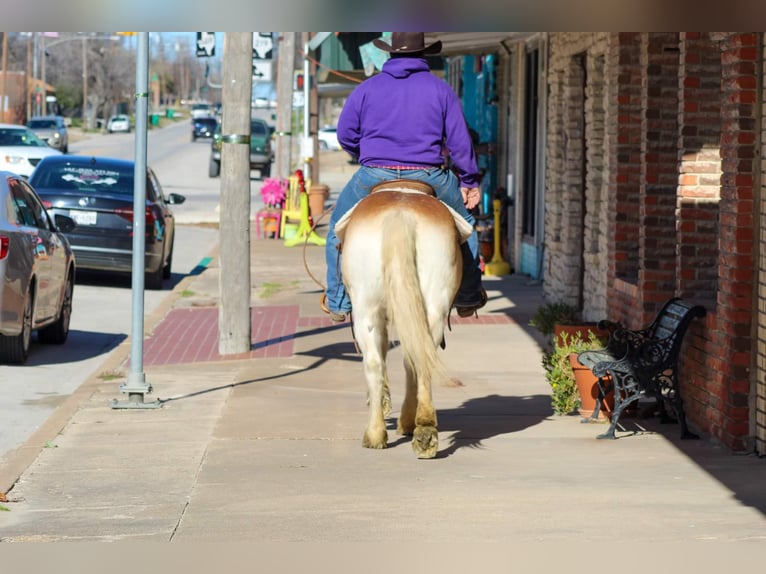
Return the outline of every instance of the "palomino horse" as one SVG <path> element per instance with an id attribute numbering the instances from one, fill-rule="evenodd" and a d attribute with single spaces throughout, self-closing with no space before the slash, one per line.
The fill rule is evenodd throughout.
<path id="1" fill-rule="evenodd" d="M 432 401 L 431 384 L 445 373 L 437 355 L 437 347 L 443 344 L 445 324 L 461 280 L 462 260 L 460 245 L 471 233 L 471 227 L 462 217 L 433 196 L 431 187 L 420 182 L 397 180 L 378 185 L 336 224 L 335 230 L 342 243 L 342 274 L 353 308 L 354 336 L 362 355 L 368 390 L 369 419 L 363 438 L 363 447 L 378 449 L 387 448 L 387 431 L 384 419 L 391 407 L 385 356 L 389 346 L 389 327 L 395 327 L 403 352 L 406 377 L 406 391 L 397 425 L 398 434 L 413 436 L 412 446 L 419 458 L 434 458 L 438 447 L 437 417 Z"/>

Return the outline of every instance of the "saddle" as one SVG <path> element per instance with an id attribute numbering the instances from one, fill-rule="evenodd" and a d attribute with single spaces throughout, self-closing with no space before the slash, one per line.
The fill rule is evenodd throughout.
<path id="1" fill-rule="evenodd" d="M 385 181 L 376 185 L 371 189 L 370 194 L 382 191 L 394 191 L 417 192 L 436 197 L 435 190 L 428 184 L 422 181 L 407 179 L 397 179 L 393 180 Z"/>
<path id="2" fill-rule="evenodd" d="M 370 194 L 385 191 L 397 191 L 411 193 L 421 193 L 436 198 L 436 193 L 432 186 L 421 181 L 408 179 L 396 179 L 382 182 L 376 185 L 371 189 Z M 473 227 L 460 215 L 449 206 L 442 203 L 449 211 L 452 216 L 458 231 L 460 239 L 460 243 L 464 243 L 473 232 Z M 338 220 L 335 225 L 335 232 L 341 244 L 344 241 L 346 228 L 351 217 L 357 206 L 355 205 Z"/>

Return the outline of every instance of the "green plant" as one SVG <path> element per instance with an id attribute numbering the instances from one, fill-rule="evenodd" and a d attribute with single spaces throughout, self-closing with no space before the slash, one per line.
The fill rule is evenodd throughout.
<path id="1" fill-rule="evenodd" d="M 580 312 L 575 306 L 564 303 L 547 303 L 538 307 L 527 325 L 535 328 L 544 335 L 549 337 L 553 335 L 555 324 L 575 324 L 581 322 Z"/>
<path id="2" fill-rule="evenodd" d="M 546 373 L 546 379 L 551 387 L 551 404 L 555 413 L 559 415 L 567 415 L 579 407 L 580 399 L 574 374 L 569 359 L 569 354 L 603 348 L 603 343 L 594 333 L 590 332 L 587 340 L 576 334 L 571 336 L 566 333 L 562 333 L 559 339 L 554 345 L 553 350 L 543 354 L 542 363 Z"/>

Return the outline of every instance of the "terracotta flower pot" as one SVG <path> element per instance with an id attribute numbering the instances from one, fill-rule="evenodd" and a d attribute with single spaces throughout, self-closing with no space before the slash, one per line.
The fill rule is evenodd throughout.
<path id="1" fill-rule="evenodd" d="M 308 198 L 310 214 L 315 223 L 324 211 L 325 203 L 329 196 L 329 187 L 325 185 L 312 185 L 308 193 Z"/>
<path id="2" fill-rule="evenodd" d="M 598 380 L 591 370 L 578 361 L 576 352 L 569 355 L 570 364 L 573 370 L 581 401 L 579 412 L 582 417 L 586 418 L 591 416 L 595 408 L 598 395 Z M 601 420 L 605 420 L 611 417 L 614 407 L 614 394 L 611 390 L 602 404 L 598 417 Z"/>

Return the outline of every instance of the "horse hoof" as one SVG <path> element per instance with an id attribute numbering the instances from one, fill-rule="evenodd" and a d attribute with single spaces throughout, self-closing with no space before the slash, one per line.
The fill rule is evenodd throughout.
<path id="1" fill-rule="evenodd" d="M 382 435 L 377 437 L 377 439 L 372 438 L 369 432 L 365 432 L 363 439 L 362 444 L 364 448 L 377 449 L 383 449 L 387 448 L 387 432 L 384 431 Z"/>
<path id="2" fill-rule="evenodd" d="M 438 449 L 438 432 L 435 427 L 430 426 L 426 427 L 417 427 L 414 432 L 412 446 L 419 459 L 429 459 L 435 457 Z"/>

